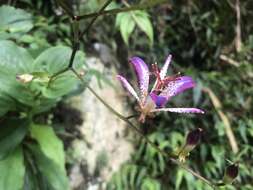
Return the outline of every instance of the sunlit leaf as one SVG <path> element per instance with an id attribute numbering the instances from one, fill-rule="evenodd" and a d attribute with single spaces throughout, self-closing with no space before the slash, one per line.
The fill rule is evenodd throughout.
<path id="1" fill-rule="evenodd" d="M 42 152 L 50 159 L 54 161 L 55 163 L 59 165 L 62 170 L 65 171 L 65 161 L 63 144 L 61 140 L 56 136 L 54 131 L 51 127 L 44 125 L 40 125 L 32 124 L 31 129 L 31 135 L 38 143 L 40 147 Z"/>
<path id="2" fill-rule="evenodd" d="M 125 43 L 128 45 L 129 39 L 129 38 L 135 27 L 135 22 L 132 17 L 131 12 L 127 12 L 129 13 L 121 13 L 117 15 L 116 22 L 116 26 L 118 26 L 120 30 L 122 37 Z"/>

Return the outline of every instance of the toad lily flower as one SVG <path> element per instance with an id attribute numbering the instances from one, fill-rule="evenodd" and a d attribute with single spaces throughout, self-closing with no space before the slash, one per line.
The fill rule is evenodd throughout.
<path id="1" fill-rule="evenodd" d="M 117 78 L 131 95 L 136 98 L 139 106 L 140 115 L 139 119 L 140 123 L 145 121 L 146 116 L 151 116 L 155 112 L 166 111 L 170 112 L 185 113 L 205 113 L 201 110 L 196 108 L 163 108 L 170 99 L 172 97 L 186 90 L 195 86 L 195 83 L 190 76 L 166 76 L 169 65 L 171 61 L 171 56 L 170 54 L 160 72 L 156 64 L 152 64 L 152 72 L 149 72 L 148 67 L 142 59 L 138 57 L 133 57 L 128 61 L 132 64 L 137 75 L 139 88 L 137 93 L 127 80 L 121 75 L 117 75 Z M 150 93 L 148 90 L 150 74 L 155 75 L 156 81 Z"/>

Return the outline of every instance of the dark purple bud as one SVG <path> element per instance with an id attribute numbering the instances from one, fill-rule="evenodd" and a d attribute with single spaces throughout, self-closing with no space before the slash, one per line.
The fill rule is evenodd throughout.
<path id="1" fill-rule="evenodd" d="M 238 176 L 239 170 L 239 164 L 237 163 L 235 163 L 227 167 L 225 172 L 224 179 L 224 183 L 232 183 L 234 179 Z"/>
<path id="2" fill-rule="evenodd" d="M 188 133 L 186 141 L 187 146 L 188 145 L 195 146 L 199 143 L 201 136 L 203 130 L 200 128 L 198 128 Z"/>

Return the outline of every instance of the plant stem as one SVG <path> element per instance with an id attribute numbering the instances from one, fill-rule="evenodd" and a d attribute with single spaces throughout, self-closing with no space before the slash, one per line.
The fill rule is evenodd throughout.
<path id="1" fill-rule="evenodd" d="M 167 0 L 158 0 L 156 1 L 155 1 L 151 3 L 144 4 L 138 5 L 134 5 L 130 7 L 120 8 L 108 10 L 99 12 L 88 14 L 78 16 L 78 20 L 81 20 L 91 18 L 98 16 L 100 16 L 110 14 L 110 15 L 114 14 L 118 14 L 118 13 L 131 11 L 138 10 L 146 9 L 157 5 L 163 3 L 167 2 Z"/>
<path id="2" fill-rule="evenodd" d="M 175 164 L 187 171 L 189 172 L 197 178 L 201 180 L 205 183 L 213 188 L 215 188 L 215 184 L 214 184 L 207 179 L 203 177 L 177 160 L 177 155 L 173 154 L 170 154 L 161 149 L 152 141 L 146 136 L 144 135 L 140 129 L 131 122 L 130 123 L 129 119 L 118 112 L 114 109 L 101 98 L 91 87 L 87 85 L 87 88 L 99 101 L 115 115 L 119 118 L 125 122 L 134 130 L 149 144 L 158 152 L 165 157 L 169 158 L 170 161 Z M 71 71 L 84 83 L 86 82 L 84 80 L 72 67 Z"/>
<path id="3" fill-rule="evenodd" d="M 91 21 L 84 31 L 80 34 L 80 38 L 81 37 L 85 34 L 87 34 L 91 27 L 95 22 L 97 19 L 101 14 L 104 10 L 113 0 L 107 0 L 107 1 L 96 14 Z M 78 17 L 79 19 L 80 21 L 80 16 Z"/>

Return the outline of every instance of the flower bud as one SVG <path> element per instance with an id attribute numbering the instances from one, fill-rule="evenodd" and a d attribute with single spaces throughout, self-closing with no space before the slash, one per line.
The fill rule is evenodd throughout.
<path id="1" fill-rule="evenodd" d="M 19 75 L 16 75 L 16 78 L 19 82 L 24 83 L 28 83 L 32 81 L 34 77 L 33 75 L 29 74 L 23 74 Z"/>
<path id="2" fill-rule="evenodd" d="M 188 133 L 186 141 L 186 144 L 190 146 L 195 146 L 199 143 L 201 136 L 203 130 L 200 128 L 197 129 L 192 131 Z"/>
<path id="3" fill-rule="evenodd" d="M 180 151 L 178 155 L 179 157 L 179 161 L 181 162 L 185 162 L 186 157 L 189 155 L 190 151 L 192 151 L 196 146 L 199 143 L 201 136 L 203 130 L 200 128 L 197 129 L 192 131 L 188 133 L 187 137 L 186 138 L 186 142 L 182 149 Z"/>
<path id="4" fill-rule="evenodd" d="M 227 167 L 223 178 L 223 183 L 227 184 L 231 184 L 235 179 L 238 175 L 239 171 L 239 164 L 237 163 L 235 163 Z"/>

